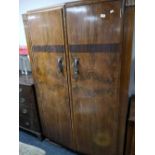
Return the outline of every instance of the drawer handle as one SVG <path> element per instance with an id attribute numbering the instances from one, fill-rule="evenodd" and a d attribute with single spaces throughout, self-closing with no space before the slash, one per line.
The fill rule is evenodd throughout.
<path id="1" fill-rule="evenodd" d="M 26 126 L 30 126 L 30 124 L 28 121 L 26 122 L 25 123 Z"/>
<path id="2" fill-rule="evenodd" d="M 73 61 L 74 64 L 73 65 L 74 79 L 77 80 L 78 79 L 79 69 L 79 58 L 74 58 L 74 63 Z"/>
<path id="3" fill-rule="evenodd" d="M 25 102 L 25 98 L 20 98 L 20 103 L 24 103 Z"/>
<path id="4" fill-rule="evenodd" d="M 19 88 L 19 92 L 22 92 L 22 88 Z"/>
<path id="5" fill-rule="evenodd" d="M 25 107 L 22 111 L 23 114 L 27 114 L 28 111 Z"/>

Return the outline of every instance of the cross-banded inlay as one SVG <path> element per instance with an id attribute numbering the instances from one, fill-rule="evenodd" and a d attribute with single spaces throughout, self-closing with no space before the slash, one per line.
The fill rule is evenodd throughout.
<path id="1" fill-rule="evenodd" d="M 77 44 L 73 45 L 69 45 L 70 52 L 115 52 L 119 51 L 120 47 L 120 46 L 119 42 L 118 44 L 89 44 L 83 45 L 85 44 L 75 45 Z M 65 50 L 65 49 L 64 45 L 33 45 L 32 47 L 32 51 L 35 52 L 64 52 Z"/>
<path id="2" fill-rule="evenodd" d="M 70 52 L 115 52 L 119 51 L 120 47 L 120 46 L 119 42 L 118 44 L 92 44 L 80 45 L 82 44 L 78 45 L 71 45 L 69 46 Z"/>
<path id="3" fill-rule="evenodd" d="M 65 50 L 64 45 L 33 45 L 32 47 L 32 51 L 35 52 L 64 52 Z"/>

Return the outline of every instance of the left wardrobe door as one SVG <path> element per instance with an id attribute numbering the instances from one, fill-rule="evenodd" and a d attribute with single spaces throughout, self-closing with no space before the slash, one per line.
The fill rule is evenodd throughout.
<path id="1" fill-rule="evenodd" d="M 43 132 L 46 137 L 56 142 L 72 148 L 73 141 L 72 143 L 72 131 L 70 115 L 69 96 L 68 92 L 66 64 L 65 51 L 64 37 L 63 30 L 63 15 L 62 8 L 53 8 L 55 9 L 28 12 L 25 16 L 24 14 L 25 31 L 27 36 L 27 41 L 29 45 L 30 53 L 32 61 L 32 69 L 37 93 L 37 97 L 38 101 L 41 120 L 43 128 Z"/>

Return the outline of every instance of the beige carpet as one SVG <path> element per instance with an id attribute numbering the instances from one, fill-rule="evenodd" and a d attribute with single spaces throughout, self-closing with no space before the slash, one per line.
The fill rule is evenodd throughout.
<path id="1" fill-rule="evenodd" d="M 46 155 L 46 152 L 43 150 L 37 147 L 30 145 L 19 142 L 19 155 Z"/>

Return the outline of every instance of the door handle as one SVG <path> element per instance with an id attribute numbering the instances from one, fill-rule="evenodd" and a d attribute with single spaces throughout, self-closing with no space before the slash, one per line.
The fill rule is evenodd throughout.
<path id="1" fill-rule="evenodd" d="M 62 57 L 59 57 L 57 60 L 58 73 L 63 73 L 63 61 Z"/>
<path id="2" fill-rule="evenodd" d="M 73 65 L 74 79 L 77 80 L 78 78 L 79 70 L 79 66 L 78 68 L 79 64 L 79 59 L 78 58 L 74 58 L 74 63 L 73 61 L 74 64 Z"/>

